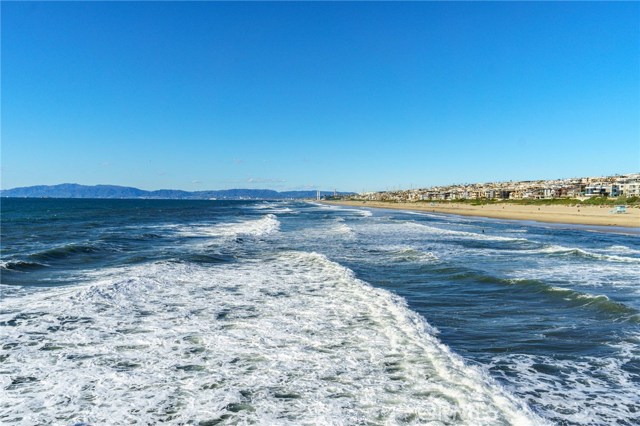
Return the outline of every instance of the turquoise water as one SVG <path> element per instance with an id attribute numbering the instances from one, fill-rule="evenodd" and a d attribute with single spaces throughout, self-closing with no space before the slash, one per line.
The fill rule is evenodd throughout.
<path id="1" fill-rule="evenodd" d="M 169 422 L 179 424 L 500 424 L 633 425 L 640 416 L 640 236 L 635 230 L 615 229 L 616 233 L 585 228 L 290 202 L 2 199 L 2 305 L 0 309 L 0 422 L 10 424 L 117 424 Z"/>

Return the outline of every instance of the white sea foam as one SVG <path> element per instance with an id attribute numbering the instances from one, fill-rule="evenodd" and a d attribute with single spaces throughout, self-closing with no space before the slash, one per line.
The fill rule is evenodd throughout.
<path id="1" fill-rule="evenodd" d="M 279 208 L 273 208 L 269 210 L 271 212 L 269 213 L 278 214 L 299 214 L 299 211 L 297 211 L 287 207 L 283 207 Z"/>
<path id="2" fill-rule="evenodd" d="M 214 225 L 203 225 L 199 224 L 180 228 L 179 233 L 181 236 L 194 237 L 260 237 L 272 234 L 279 231 L 280 223 L 276 216 L 272 214 L 268 214 L 259 219 L 249 220 L 238 222 L 216 224 Z"/>
<path id="3" fill-rule="evenodd" d="M 308 204 L 324 209 L 334 209 L 338 208 L 337 206 L 326 204 L 319 203 L 309 201 L 311 202 L 307 202 Z"/>
<path id="4" fill-rule="evenodd" d="M 440 260 L 435 254 L 431 252 L 427 252 L 417 249 L 410 247 L 404 247 L 400 248 L 393 254 L 396 260 L 400 260 L 419 261 L 425 263 L 430 263 Z"/>
<path id="5" fill-rule="evenodd" d="M 365 217 L 369 217 L 373 216 L 373 214 L 370 210 L 366 210 L 354 208 L 344 208 L 340 207 L 332 206 L 332 210 L 337 211 L 339 211 L 345 213 L 350 213 L 358 216 Z"/>
<path id="6" fill-rule="evenodd" d="M 409 262 L 432 263 L 438 261 L 439 259 L 435 254 L 429 251 L 425 251 L 408 245 L 383 245 L 375 249 L 386 254 L 393 262 Z"/>
<path id="7" fill-rule="evenodd" d="M 347 224 L 343 223 L 338 223 L 332 227 L 332 231 L 338 233 L 338 234 L 342 234 L 350 238 L 354 238 L 356 234 L 355 233 Z"/>
<path id="8" fill-rule="evenodd" d="M 345 221 L 343 217 L 336 218 L 328 229 L 330 232 L 331 236 L 337 234 L 344 238 L 352 240 L 356 237 L 356 233 Z M 321 227 L 318 231 L 325 232 Z"/>
<path id="9" fill-rule="evenodd" d="M 255 210 L 259 210 L 268 211 L 268 213 L 277 214 L 281 214 L 285 213 L 294 214 L 299 212 L 288 207 L 283 203 L 263 203 L 265 204 L 260 204 L 250 207 Z"/>
<path id="10" fill-rule="evenodd" d="M 634 350 L 624 346 L 617 357 L 586 357 L 576 360 L 568 360 L 528 354 L 518 354 L 498 355 L 494 357 L 490 369 L 496 376 L 504 376 L 521 390 L 521 397 L 546 416 L 558 424 L 602 425 L 611 424 L 618 418 L 617 424 L 636 424 L 640 399 L 637 386 L 629 372 L 623 366 L 638 357 L 637 345 Z"/>
<path id="11" fill-rule="evenodd" d="M 368 210 L 355 209 L 353 208 L 343 209 L 337 208 L 339 209 L 335 209 L 344 213 L 349 213 L 355 215 L 353 216 L 366 217 L 364 218 L 373 216 L 372 212 Z"/>
<path id="12" fill-rule="evenodd" d="M 575 255 L 592 258 L 596 260 L 615 262 L 634 263 L 640 263 L 640 258 L 625 256 L 603 254 L 576 247 L 567 247 L 556 245 L 548 245 L 538 250 L 534 251 L 538 253 L 544 253 L 556 255 Z"/>
<path id="13" fill-rule="evenodd" d="M 370 217 L 374 214 L 369 210 L 365 210 L 356 208 L 336 206 L 337 205 L 328 205 L 316 203 L 311 202 L 311 204 L 323 210 L 331 210 L 337 212 L 349 213 L 356 214 L 362 217 Z"/>
<path id="14" fill-rule="evenodd" d="M 640 249 L 635 249 L 630 247 L 619 245 L 614 245 L 603 249 L 603 251 L 608 252 L 620 254 L 629 254 L 631 255 L 636 254 L 636 255 L 640 254 Z"/>
<path id="15" fill-rule="evenodd" d="M 517 269 L 509 272 L 509 276 L 516 278 L 539 280 L 550 282 L 561 282 L 565 285 L 575 289 L 604 288 L 599 291 L 611 291 L 613 295 L 619 289 L 627 289 L 636 294 L 640 294 L 640 286 L 636 283 L 640 282 L 640 270 L 633 268 L 631 264 L 624 265 L 612 262 L 556 262 L 533 258 L 530 266 L 525 269 Z M 640 309 L 636 301 L 635 308 Z"/>
<path id="16" fill-rule="evenodd" d="M 39 424 L 88 422 L 94 424 L 140 424 L 226 421 L 230 423 L 291 424 L 398 424 L 538 424 L 542 422 L 477 368 L 468 365 L 435 338 L 429 326 L 398 297 L 357 280 L 351 271 L 315 253 L 285 252 L 268 261 L 208 266 L 162 263 L 96 272 L 93 285 L 86 288 L 47 289 L 21 298 L 2 301 L 2 358 L 0 417 L 3 421 Z"/>
<path id="17" fill-rule="evenodd" d="M 264 202 L 259 204 L 257 204 L 249 207 L 247 208 L 255 209 L 259 210 L 270 209 L 278 205 L 278 203 Z"/>

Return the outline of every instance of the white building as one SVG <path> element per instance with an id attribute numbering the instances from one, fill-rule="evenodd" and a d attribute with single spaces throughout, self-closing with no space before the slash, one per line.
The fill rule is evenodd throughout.
<path id="1" fill-rule="evenodd" d="M 640 174 L 631 175 L 617 179 L 617 183 L 620 189 L 620 194 L 628 197 L 635 196 L 640 196 Z"/>

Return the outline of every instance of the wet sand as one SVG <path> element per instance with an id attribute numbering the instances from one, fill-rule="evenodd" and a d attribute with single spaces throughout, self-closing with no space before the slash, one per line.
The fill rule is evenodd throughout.
<path id="1" fill-rule="evenodd" d="M 640 208 L 627 208 L 627 212 L 623 214 L 611 213 L 613 206 L 574 206 L 552 205 L 524 205 L 504 203 L 485 205 L 472 205 L 461 203 L 436 203 L 432 204 L 428 202 L 406 203 L 365 201 L 326 201 L 325 203 L 338 205 L 405 210 L 409 210 L 482 217 L 515 220 L 524 220 L 544 222 L 604 226 L 631 227 L 640 227 Z"/>

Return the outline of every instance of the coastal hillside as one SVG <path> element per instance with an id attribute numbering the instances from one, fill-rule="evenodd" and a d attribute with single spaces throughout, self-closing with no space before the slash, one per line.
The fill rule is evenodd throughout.
<path id="1" fill-rule="evenodd" d="M 0 190 L 0 197 L 29 198 L 84 198 L 107 199 L 224 199 L 232 200 L 237 199 L 293 199 L 314 198 L 318 195 L 316 190 L 304 191 L 289 191 L 281 192 L 264 189 L 237 189 L 197 191 L 193 192 L 178 190 L 163 189 L 154 191 L 148 191 L 132 187 L 109 185 L 99 185 L 91 186 L 69 183 L 49 186 L 43 185 L 16 188 L 4 190 Z M 334 191 L 321 191 L 321 196 L 333 195 Z M 338 195 L 350 195 L 353 193 L 339 192 Z"/>

